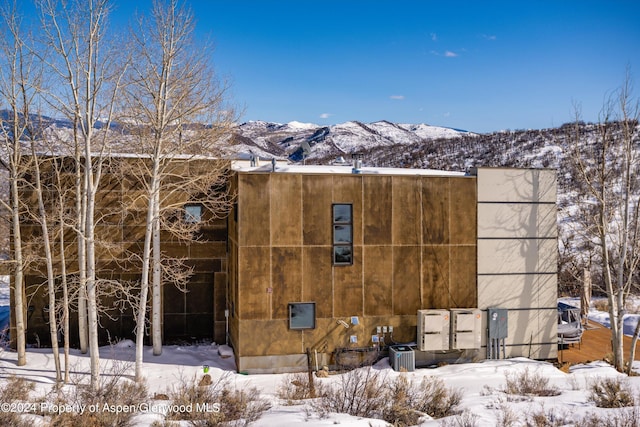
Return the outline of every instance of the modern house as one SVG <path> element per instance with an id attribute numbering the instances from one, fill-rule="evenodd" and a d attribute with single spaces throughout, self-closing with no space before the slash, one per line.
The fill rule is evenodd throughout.
<path id="1" fill-rule="evenodd" d="M 487 353 L 487 308 L 506 308 L 508 332 L 501 344 L 501 355 L 549 359 L 557 357 L 556 318 L 557 281 L 556 179 L 554 170 L 480 168 L 469 174 L 425 170 L 294 166 L 274 168 L 268 167 L 237 168 L 231 182 L 238 193 L 237 205 L 229 219 L 229 288 L 228 298 L 230 335 L 239 371 L 268 372 L 306 367 L 308 349 L 325 364 L 335 363 L 336 350 L 360 351 L 394 343 L 417 342 L 418 310 L 479 309 L 479 345 L 464 346 L 472 358 L 484 358 Z M 449 341 L 431 355 L 460 355 Z M 427 340 L 437 336 L 430 331 Z"/>
<path id="2" fill-rule="evenodd" d="M 216 159 L 192 161 L 172 160 L 172 169 L 167 174 L 169 182 L 161 193 L 161 198 L 184 213 L 173 215 L 178 219 L 190 222 L 197 218 L 200 223 L 195 241 L 181 239 L 165 229 L 160 234 L 163 258 L 179 260 L 191 271 L 186 292 L 165 280 L 162 291 L 163 339 L 167 342 L 190 342 L 197 340 L 213 339 L 219 342 L 225 342 L 225 319 L 227 255 L 227 218 L 215 218 L 206 209 L 192 210 L 200 207 L 201 196 L 182 189 L 190 177 L 216 169 L 229 169 L 229 162 Z M 100 301 L 104 309 L 100 317 L 99 337 L 102 344 L 125 338 L 134 338 L 135 322 L 132 308 L 113 291 L 111 283 L 133 284 L 141 279 L 141 256 L 145 233 L 145 221 L 147 210 L 147 193 L 138 174 L 144 167 L 145 159 L 120 154 L 104 162 L 102 177 L 96 198 L 96 277 L 103 282 L 97 288 L 107 291 Z M 50 345 L 48 321 L 47 275 L 43 259 L 42 234 L 37 216 L 37 198 L 33 187 L 34 177 L 27 173 L 20 197 L 28 207 L 22 215 L 21 229 L 25 254 L 34 260 L 27 265 L 25 273 L 27 328 L 27 341 L 34 344 Z M 66 210 L 65 215 L 75 215 L 75 170 L 73 158 L 52 158 L 42 156 L 41 161 L 41 172 L 47 208 L 57 215 L 60 182 L 64 186 Z M 65 249 L 67 278 L 72 292 L 78 276 L 77 242 L 72 218 L 67 218 L 68 224 L 65 229 Z M 77 323 L 77 303 L 73 302 L 71 316 L 72 344 L 78 344 Z M 60 247 L 56 237 L 53 248 L 56 277 L 61 274 Z M 55 219 L 50 226 L 50 233 L 58 233 Z"/>
<path id="3" fill-rule="evenodd" d="M 339 364 L 342 357 L 359 357 L 395 343 L 415 343 L 421 357 L 430 360 L 444 358 L 529 357 L 539 359 L 557 358 L 556 320 L 557 280 L 556 176 L 553 170 L 479 168 L 467 174 L 429 170 L 336 166 L 299 166 L 271 163 L 264 165 L 233 162 L 228 183 L 236 198 L 228 218 L 208 224 L 199 243 L 162 242 L 167 254 L 184 257 L 195 270 L 185 293 L 166 285 L 163 292 L 164 340 L 209 338 L 233 346 L 238 370 L 251 373 L 292 371 L 306 369 L 310 353 L 318 365 Z M 107 233 L 118 243 L 132 249 L 140 243 L 138 216 L 123 212 Z M 33 314 L 29 319 L 29 329 L 46 331 L 44 312 L 45 297 L 32 297 Z M 102 324 L 114 336 L 131 336 L 132 322 L 130 315 Z M 138 272 L 123 268 L 105 253 L 103 274 L 132 279 Z M 106 200 L 124 200 L 132 196 L 125 182 L 106 182 Z M 44 279 L 32 270 L 27 283 L 36 286 Z M 495 329 L 493 321 L 502 321 L 506 329 Z M 192 201 L 184 200 L 185 207 L 193 205 Z"/>

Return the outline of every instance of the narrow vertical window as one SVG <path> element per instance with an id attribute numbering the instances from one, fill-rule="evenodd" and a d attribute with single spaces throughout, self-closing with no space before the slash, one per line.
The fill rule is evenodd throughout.
<path id="1" fill-rule="evenodd" d="M 353 231 L 352 204 L 333 204 L 332 208 L 333 230 L 333 265 L 353 265 Z"/>

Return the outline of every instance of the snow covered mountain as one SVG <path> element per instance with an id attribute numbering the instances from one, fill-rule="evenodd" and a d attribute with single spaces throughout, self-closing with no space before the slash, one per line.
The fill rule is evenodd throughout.
<path id="1" fill-rule="evenodd" d="M 585 218 L 589 218 L 589 196 L 575 169 L 573 154 L 576 145 L 581 147 L 592 146 L 601 139 L 597 124 L 578 123 L 579 136 L 576 141 L 576 123 L 569 123 L 556 128 L 532 130 L 509 130 L 480 134 L 427 125 L 398 124 L 383 121 L 367 124 L 353 121 L 337 125 L 324 127 L 294 122 L 287 124 L 277 124 L 261 122 L 250 122 L 239 125 L 233 150 L 269 158 L 275 157 L 301 163 L 304 150 L 307 164 L 331 164 L 341 157 L 350 165 L 352 154 L 357 154 L 365 166 L 433 169 L 464 172 L 476 167 L 552 168 L 558 172 L 558 226 L 560 261 L 560 285 L 566 289 L 575 282 L 574 270 L 590 252 L 586 250 L 589 238 L 583 231 L 587 225 Z M 640 125 L 636 124 L 634 143 L 636 153 L 640 153 Z M 610 125 L 609 134 L 620 139 L 621 128 L 615 122 Z"/>
<path id="2" fill-rule="evenodd" d="M 465 172 L 474 167 L 552 168 L 558 171 L 558 216 L 561 282 L 571 282 L 574 274 L 569 271 L 576 254 L 584 253 L 585 236 L 581 232 L 585 219 L 589 217 L 584 211 L 589 205 L 583 202 L 588 199 L 584 186 L 575 174 L 571 153 L 575 145 L 594 145 L 599 139 L 598 125 L 579 123 L 579 137 L 576 141 L 576 123 L 569 123 L 556 128 L 533 130 L 507 130 L 482 134 L 423 124 L 401 124 L 384 121 L 365 123 L 354 121 L 328 126 L 296 122 L 283 124 L 260 121 L 251 121 L 237 125 L 229 141 L 221 141 L 229 157 L 252 155 L 268 159 L 275 158 L 296 163 L 319 164 L 351 163 L 353 154 L 357 154 L 366 166 L 434 169 Z M 63 141 L 71 136 L 69 121 L 40 118 L 46 132 L 56 135 L 56 139 Z M 8 197 L 7 174 L 6 169 L 0 169 L 0 197 Z M 6 226 L 0 223 L 0 256 L 8 250 Z M 135 151 L 125 134 L 119 133 L 119 152 Z M 634 143 L 636 152 L 640 153 L 640 125 L 636 124 Z M 614 124 L 610 131 L 618 135 L 622 131 Z"/>
<path id="3" fill-rule="evenodd" d="M 383 146 L 409 145 L 415 146 L 431 140 L 446 138 L 459 138 L 463 136 L 476 135 L 469 132 L 422 124 L 397 124 L 386 121 L 380 121 L 367 124 L 356 121 L 351 121 L 337 125 L 325 126 L 296 122 L 281 124 L 258 121 L 251 121 L 239 125 L 235 134 L 233 151 L 249 153 L 259 156 L 285 158 L 295 162 L 302 161 L 304 148 L 309 149 L 309 155 L 304 157 L 310 161 L 345 156 L 355 153 Z"/>

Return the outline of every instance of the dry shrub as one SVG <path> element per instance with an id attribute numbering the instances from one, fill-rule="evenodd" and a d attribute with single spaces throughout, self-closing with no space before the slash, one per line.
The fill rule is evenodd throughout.
<path id="1" fill-rule="evenodd" d="M 542 405 L 538 410 L 532 411 L 527 413 L 523 425 L 527 427 L 558 427 L 568 425 L 572 425 L 574 420 L 569 416 L 559 413 L 554 409 L 545 410 Z"/>
<path id="2" fill-rule="evenodd" d="M 5 386 L 0 391 L 0 398 L 2 402 L 17 402 L 15 401 L 29 402 L 30 394 L 35 388 L 34 383 L 13 375 L 8 378 Z"/>
<path id="3" fill-rule="evenodd" d="M 510 405 L 501 404 L 499 408 L 499 412 L 497 418 L 497 427 L 514 427 L 518 425 L 520 420 L 518 415 L 513 409 Z"/>
<path id="4" fill-rule="evenodd" d="M 531 373 L 528 368 L 523 371 L 518 373 L 509 372 L 505 373 L 506 381 L 504 392 L 511 395 L 530 396 L 556 396 L 562 394 L 558 388 L 549 385 L 549 380 L 538 372 Z"/>
<path id="5" fill-rule="evenodd" d="M 603 357 L 603 361 L 611 365 L 615 365 L 615 357 L 613 352 L 607 352 Z"/>
<path id="6" fill-rule="evenodd" d="M 262 414 L 271 407 L 270 403 L 262 398 L 258 389 L 254 387 L 244 390 L 232 390 L 227 388 L 223 389 L 220 398 L 220 404 L 225 421 L 237 421 L 237 424 L 245 426 L 259 419 Z"/>
<path id="7" fill-rule="evenodd" d="M 485 384 L 482 388 L 479 394 L 481 395 L 479 396 L 490 396 L 494 394 L 495 390 L 494 388 Z"/>
<path id="8" fill-rule="evenodd" d="M 382 418 L 393 425 L 402 427 L 414 425 L 418 424 L 420 418 L 423 414 L 416 409 L 418 396 L 414 392 L 413 384 L 407 380 L 405 376 L 402 376 L 392 383 L 388 393 L 388 405 L 383 411 Z"/>
<path id="9" fill-rule="evenodd" d="M 593 302 L 593 306 L 597 311 L 608 312 L 609 306 L 608 300 L 606 299 L 600 299 Z"/>
<path id="10" fill-rule="evenodd" d="M 604 414 L 600 414 L 590 413 L 581 420 L 579 424 L 582 427 L 640 427 L 640 407 L 635 406 L 631 408 L 625 408 L 617 411 Z"/>
<path id="11" fill-rule="evenodd" d="M 140 404 L 146 403 L 148 398 L 146 386 L 124 378 L 104 376 L 100 377 L 103 380 L 96 391 L 83 384 L 79 384 L 65 391 L 59 390 L 51 403 L 57 405 L 70 405 L 77 408 L 84 406 L 86 408 L 94 404 L 96 409 L 91 411 L 86 409 L 83 411 L 58 413 L 54 412 L 43 414 L 51 416 L 50 427 L 92 426 L 99 427 L 122 426 L 134 426 L 133 418 L 137 413 Z M 128 412 L 116 410 L 116 406 L 120 408 L 129 408 Z"/>
<path id="12" fill-rule="evenodd" d="M 74 408 L 84 407 L 85 411 L 66 412 L 60 413 L 44 411 L 43 415 L 52 417 L 49 426 L 53 427 L 82 426 L 92 426 L 101 427 L 120 426 L 124 427 L 134 425 L 133 419 L 140 411 L 140 405 L 148 402 L 148 395 L 145 383 L 137 383 L 128 378 L 128 373 L 133 369 L 133 362 L 120 360 L 115 357 L 116 351 L 113 347 L 109 366 L 100 373 L 96 390 L 92 389 L 88 382 L 88 375 L 80 370 L 71 376 L 71 384 L 65 387 L 53 389 L 45 399 L 53 405 L 70 405 Z M 88 410 L 93 405 L 95 410 Z M 120 409 L 126 407 L 128 412 Z"/>
<path id="13" fill-rule="evenodd" d="M 353 370 L 341 376 L 341 380 L 336 386 L 328 388 L 325 393 L 319 401 L 313 403 L 314 407 L 321 417 L 331 412 L 343 413 L 362 417 L 379 418 L 386 403 L 386 394 L 384 389 L 382 380 L 379 373 L 369 367 L 364 369 Z"/>
<path id="14" fill-rule="evenodd" d="M 287 405 L 292 405 L 297 401 L 309 399 L 314 397 L 318 397 L 323 395 L 323 384 L 317 381 L 313 383 L 314 393 L 312 393 L 311 386 L 308 373 L 302 372 L 288 375 L 284 378 L 277 391 L 277 396 L 281 399 L 285 401 Z"/>
<path id="15" fill-rule="evenodd" d="M 426 377 L 419 383 L 408 380 L 403 374 L 387 385 L 381 375 L 370 368 L 355 370 L 343 375 L 336 387 L 327 388 L 322 397 L 312 404 L 321 417 L 330 412 L 346 413 L 351 415 L 382 419 L 396 426 L 405 426 L 417 424 L 422 416 L 428 415 L 434 418 L 440 418 L 457 414 L 457 408 L 461 401 L 462 396 L 460 392 L 447 388 L 442 380 L 432 377 Z"/>
<path id="16" fill-rule="evenodd" d="M 420 386 L 417 392 L 419 397 L 418 400 L 419 404 L 417 409 L 435 418 L 439 418 L 449 416 L 455 414 L 458 406 L 462 399 L 462 393 L 458 390 L 454 390 L 446 387 L 442 379 L 431 377 L 425 377 L 422 381 Z"/>
<path id="17" fill-rule="evenodd" d="M 594 402 L 597 407 L 606 408 L 618 408 L 634 406 L 635 402 L 631 389 L 626 379 L 623 380 L 622 377 L 617 377 L 613 378 L 600 378 L 592 381 L 589 387 L 590 390 L 589 399 Z"/>
<path id="18" fill-rule="evenodd" d="M 465 411 L 460 414 L 445 419 L 440 422 L 440 427 L 475 427 L 479 425 L 476 415 L 468 411 Z"/>
<path id="19" fill-rule="evenodd" d="M 195 377 L 189 381 L 181 379 L 173 391 L 169 393 L 172 407 L 186 409 L 181 411 L 170 411 L 167 415 L 167 420 L 182 421 L 188 421 L 192 426 L 247 425 L 259 419 L 263 412 L 270 408 L 270 404 L 260 396 L 259 390 L 254 387 L 243 390 L 239 390 L 231 387 L 228 375 L 224 375 L 208 386 L 198 386 L 198 382 Z M 199 407 L 206 407 L 210 410 L 198 411 Z"/>
<path id="20" fill-rule="evenodd" d="M 10 376 L 7 380 L 5 385 L 0 388 L 0 402 L 12 404 L 30 403 L 30 393 L 35 389 L 35 384 L 22 378 L 14 376 Z M 20 413 L 9 411 L 0 411 L 0 426 L 31 427 L 33 422 L 28 422 Z"/>

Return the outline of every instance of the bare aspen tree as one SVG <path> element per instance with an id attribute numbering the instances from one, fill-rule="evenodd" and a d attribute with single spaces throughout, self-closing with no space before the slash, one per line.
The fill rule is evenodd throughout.
<path id="1" fill-rule="evenodd" d="M 623 318 L 628 294 L 637 286 L 640 257 L 639 209 L 640 189 L 640 160 L 639 156 L 640 130 L 638 126 L 639 112 L 637 102 L 632 95 L 630 78 L 628 73 L 624 83 L 604 104 L 599 121 L 595 126 L 595 138 L 590 139 L 582 137 L 580 120 L 576 120 L 572 157 L 579 179 L 587 190 L 588 198 L 583 207 L 590 212 L 585 229 L 588 240 L 593 240 L 598 249 L 603 283 L 608 300 L 612 342 L 615 368 L 622 372 L 625 368 L 623 340 L 624 332 Z"/>
<path id="2" fill-rule="evenodd" d="M 42 88 L 42 69 L 33 52 L 29 49 L 21 31 L 16 4 L 4 7 L 2 15 L 8 29 L 5 40 L 13 40 L 12 48 L 5 44 L 5 58 L 11 58 L 9 69 L 10 84 L 4 79 L 2 92 L 12 109 L 11 131 L 10 135 L 6 135 L 5 142 L 13 141 L 12 154 L 10 162 L 18 172 L 17 179 L 12 179 L 14 204 L 21 203 L 18 199 L 21 189 L 30 186 L 37 199 L 37 212 L 28 212 L 23 209 L 19 209 L 20 214 L 28 215 L 40 225 L 42 235 L 40 241 L 44 254 L 48 300 L 48 323 L 57 381 L 61 381 L 61 374 L 57 334 L 55 273 L 49 224 L 50 219 L 45 204 L 40 165 L 36 155 L 40 143 L 38 126 L 40 125 L 34 118 L 39 115 L 33 114 L 32 107 Z M 20 232 L 20 215 L 14 215 L 14 244 L 16 258 L 20 267 L 16 272 L 15 283 L 22 283 L 24 263 L 22 247 L 23 243 Z M 25 290 L 20 290 L 24 285 L 16 286 L 14 310 L 18 325 L 23 321 L 22 296 Z M 33 177 L 31 181 L 18 178 L 28 172 L 36 172 L 29 175 Z M 18 339 L 24 341 L 24 331 L 18 334 Z M 23 347 L 24 343 L 18 343 L 19 357 Z M 27 164 L 29 150 L 33 160 Z"/>
<path id="3" fill-rule="evenodd" d="M 25 85 L 24 63 L 26 55 L 26 48 L 20 32 L 20 24 L 17 14 L 17 3 L 3 3 L 1 12 L 2 24 L 2 33 L 0 67 L 0 95 L 2 99 L 10 108 L 7 123 L 4 119 L 0 120 L 3 143 L 3 154 L 0 161 L 3 167 L 8 170 L 11 199 L 8 204 L 4 199 L 0 199 L 0 205 L 10 213 L 12 227 L 13 249 L 13 287 L 12 292 L 15 317 L 15 339 L 18 356 L 17 362 L 20 367 L 26 364 L 26 341 L 25 334 L 26 326 L 24 298 L 24 264 L 20 223 L 21 210 L 18 190 L 22 173 L 21 160 L 22 151 L 21 140 L 26 130 L 21 115 L 24 106 L 23 102 L 21 85 Z"/>
<path id="4" fill-rule="evenodd" d="M 64 378 L 63 380 L 65 384 L 69 383 L 70 377 L 69 355 L 70 353 L 70 326 L 69 322 L 70 312 L 69 307 L 70 303 L 69 286 L 67 275 L 67 261 L 65 253 L 67 247 L 65 238 L 66 222 L 65 208 L 67 199 L 66 195 L 67 191 L 61 184 L 60 173 L 60 169 L 56 167 L 55 171 L 58 190 L 57 194 L 58 210 L 58 246 L 61 284 L 62 290 L 62 300 L 60 305 L 62 309 L 62 316 L 61 316 L 63 335 L 64 367 Z"/>
<path id="5" fill-rule="evenodd" d="M 210 64 L 210 51 L 193 41 L 194 17 L 183 1 L 174 0 L 162 1 L 154 1 L 150 17 L 140 19 L 132 35 L 135 60 L 129 69 L 124 122 L 129 124 L 138 142 L 139 152 L 145 157 L 144 168 L 135 173 L 145 184 L 147 205 L 145 237 L 141 257 L 142 268 L 140 305 L 137 309 L 136 379 L 141 379 L 143 340 L 144 336 L 147 296 L 151 285 L 152 317 L 151 322 L 153 353 L 158 356 L 162 350 L 161 290 L 163 277 L 183 285 L 188 275 L 178 261 L 163 263 L 160 236 L 161 227 L 187 240 L 192 239 L 197 226 L 193 224 L 181 225 L 181 221 L 164 221 L 163 218 L 177 215 L 181 218 L 185 201 L 184 194 L 209 194 L 214 182 L 224 179 L 225 168 L 210 162 L 209 169 L 196 176 L 180 173 L 189 170 L 188 164 L 198 156 L 218 154 L 217 146 L 229 130 L 235 118 L 232 110 L 225 108 L 225 88 L 217 78 Z M 220 202 L 226 195 L 210 198 L 221 203 L 215 211 L 223 215 L 228 209 L 228 203 Z"/>
<path id="6" fill-rule="evenodd" d="M 14 122 L 17 118 L 20 122 L 21 132 L 18 136 L 19 143 L 29 144 L 32 162 L 26 165 L 23 159 L 27 158 L 26 154 L 19 159 L 21 168 L 26 168 L 33 173 L 34 180 L 20 180 L 18 187 L 31 185 L 31 189 L 36 195 L 38 208 L 36 213 L 32 213 L 33 218 L 40 224 L 42 246 L 44 250 L 48 299 L 48 319 L 51 343 L 57 382 L 62 381 L 58 347 L 56 309 L 56 297 L 54 263 L 49 228 L 50 219 L 45 206 L 44 191 L 39 161 L 36 154 L 39 144 L 39 123 L 34 118 L 39 115 L 33 114 L 32 107 L 42 87 L 42 69 L 39 62 L 34 60 L 35 56 L 26 47 L 20 33 L 19 24 L 14 20 L 10 27 L 14 39 L 20 42 L 15 51 L 19 54 L 15 63 L 18 71 L 15 81 L 15 90 L 11 94 L 17 98 L 12 104 L 14 108 Z M 17 16 L 16 8 L 13 8 L 13 17 Z M 20 109 L 19 114 L 15 115 L 18 105 Z"/>
<path id="7" fill-rule="evenodd" d="M 36 192 L 38 209 L 36 217 L 40 224 L 42 235 L 42 243 L 45 255 L 45 261 L 47 276 L 48 310 L 48 319 L 52 350 L 57 382 L 62 381 L 57 332 L 56 305 L 56 297 L 54 263 L 52 248 L 51 235 L 49 229 L 50 218 L 44 200 L 44 191 L 42 181 L 40 160 L 35 147 L 36 141 L 32 140 L 34 133 L 30 132 L 32 161 L 31 164 L 35 181 L 33 190 Z M 33 127 L 29 130 L 33 131 Z"/>
<path id="8" fill-rule="evenodd" d="M 96 124 L 101 121 L 105 129 L 109 129 L 112 122 L 116 100 L 123 71 L 116 49 L 108 50 L 107 21 L 111 3 L 107 0 L 77 0 L 73 1 L 39 0 L 38 4 L 42 19 L 41 25 L 45 36 L 45 46 L 51 58 L 44 58 L 53 76 L 59 80 L 56 90 L 47 94 L 53 107 L 70 119 L 73 126 L 73 146 L 78 160 L 77 169 L 83 171 L 78 174 L 81 190 L 78 194 L 78 256 L 80 267 L 80 298 L 86 293 L 88 336 L 91 372 L 91 387 L 97 389 L 99 374 L 98 314 L 96 263 L 95 210 L 96 196 L 102 174 L 102 167 L 109 150 L 109 131 L 96 132 Z M 79 303 L 80 317 L 85 313 Z"/>

